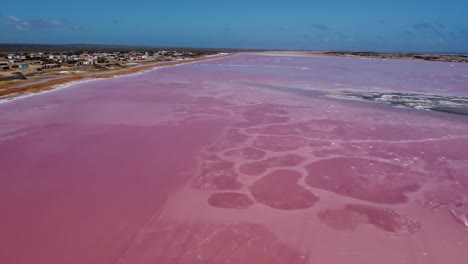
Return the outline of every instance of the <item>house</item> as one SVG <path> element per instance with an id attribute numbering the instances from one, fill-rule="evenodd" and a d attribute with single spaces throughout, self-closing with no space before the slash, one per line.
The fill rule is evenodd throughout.
<path id="1" fill-rule="evenodd" d="M 93 59 L 89 59 L 84 61 L 83 60 L 82 65 L 95 65 L 96 63 Z"/>
<path id="2" fill-rule="evenodd" d="M 0 69 L 3 70 L 9 70 L 9 63 L 7 62 L 0 62 Z"/>
<path id="3" fill-rule="evenodd" d="M 78 55 L 72 55 L 68 57 L 68 61 L 78 61 L 80 58 L 80 56 Z"/>
<path id="4" fill-rule="evenodd" d="M 42 68 L 50 69 L 51 68 L 58 68 L 61 66 L 58 64 L 44 64 Z"/>

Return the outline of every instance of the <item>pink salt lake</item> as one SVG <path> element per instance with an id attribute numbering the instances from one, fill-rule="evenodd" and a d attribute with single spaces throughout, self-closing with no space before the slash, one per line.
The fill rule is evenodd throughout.
<path id="1" fill-rule="evenodd" d="M 151 71 L 142 74 L 77 84 L 58 90 L 0 104 L 0 263 L 30 264 L 177 263 L 331 263 L 335 264 L 400 263 L 466 263 L 468 256 L 468 122 L 467 116 L 400 108 L 380 104 L 333 99 L 319 94 L 303 95 L 293 92 L 299 89 L 330 92 L 343 90 L 381 92 L 407 92 L 425 94 L 468 96 L 468 64 L 276 56 L 236 55 L 229 57 Z"/>

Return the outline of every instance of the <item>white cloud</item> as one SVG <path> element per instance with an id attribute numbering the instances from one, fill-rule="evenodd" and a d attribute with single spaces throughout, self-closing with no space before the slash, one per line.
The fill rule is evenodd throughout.
<path id="1" fill-rule="evenodd" d="M 64 23 L 64 21 L 60 20 L 44 18 L 40 18 L 42 19 L 34 19 L 30 20 L 30 23 L 35 27 L 42 28 L 46 28 L 62 26 Z"/>
<path id="2" fill-rule="evenodd" d="M 51 24 L 54 25 L 61 25 L 64 23 L 62 21 L 58 20 L 51 20 Z"/>
<path id="3" fill-rule="evenodd" d="M 23 20 L 15 16 L 7 16 L 6 24 L 10 25 L 21 31 L 25 31 L 29 30 L 30 26 L 29 22 Z"/>
<path id="4" fill-rule="evenodd" d="M 13 16 L 8 16 L 9 21 L 14 22 L 21 22 L 21 19 L 17 18 L 19 17 Z"/>
<path id="5" fill-rule="evenodd" d="M 80 31 L 83 30 L 83 27 L 79 25 L 74 25 L 73 24 L 72 29 L 76 31 Z"/>
<path id="6" fill-rule="evenodd" d="M 16 16 L 11 15 L 6 17 L 6 18 L 7 19 L 2 22 L 0 20 L 0 23 L 2 23 L 14 28 L 20 31 L 27 31 L 34 28 L 35 29 L 43 29 L 47 28 L 60 27 L 64 25 L 66 21 L 62 20 L 45 18 L 35 19 L 31 19 L 25 20 L 21 18 Z"/>

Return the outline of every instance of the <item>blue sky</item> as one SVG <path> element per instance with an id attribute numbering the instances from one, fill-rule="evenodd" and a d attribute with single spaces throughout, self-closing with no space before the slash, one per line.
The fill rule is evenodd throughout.
<path id="1" fill-rule="evenodd" d="M 468 0 L 310 0 L 306 1 L 298 0 L 281 1 L 271 0 L 200 0 L 196 1 L 170 0 L 165 1 L 155 0 L 112 1 L 86 0 L 75 1 L 57 0 L 15 0 L 2 2 L 0 10 L 0 43 L 35 43 L 58 44 L 74 43 L 212 47 L 291 49 L 327 50 L 334 49 L 357 50 L 424 51 L 468 52 Z"/>

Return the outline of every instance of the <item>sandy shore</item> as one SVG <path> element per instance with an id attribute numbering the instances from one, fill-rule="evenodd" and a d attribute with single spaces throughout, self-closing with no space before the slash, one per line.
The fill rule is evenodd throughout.
<path id="1" fill-rule="evenodd" d="M 59 76 L 55 75 L 49 76 L 43 79 L 23 82 L 19 84 L 14 84 L 4 83 L 3 87 L 0 85 L 0 99 L 7 99 L 30 93 L 36 93 L 51 90 L 57 88 L 58 86 L 78 81 L 93 79 L 103 79 L 132 74 L 154 69 L 154 68 L 174 66 L 219 58 L 224 56 L 209 57 L 203 56 L 204 57 L 199 57 L 189 60 L 162 62 L 152 63 L 134 66 L 126 69 L 117 70 L 94 73 L 86 72 L 75 74 L 71 76 Z"/>
<path id="2" fill-rule="evenodd" d="M 420 53 L 410 53 L 388 52 L 367 52 L 327 51 L 262 51 L 253 53 L 254 54 L 265 56 L 269 56 L 308 57 L 328 57 L 351 58 L 367 59 L 386 60 L 403 60 L 420 61 L 435 62 L 458 63 L 468 63 L 468 55 L 464 54 L 442 54 Z"/>

